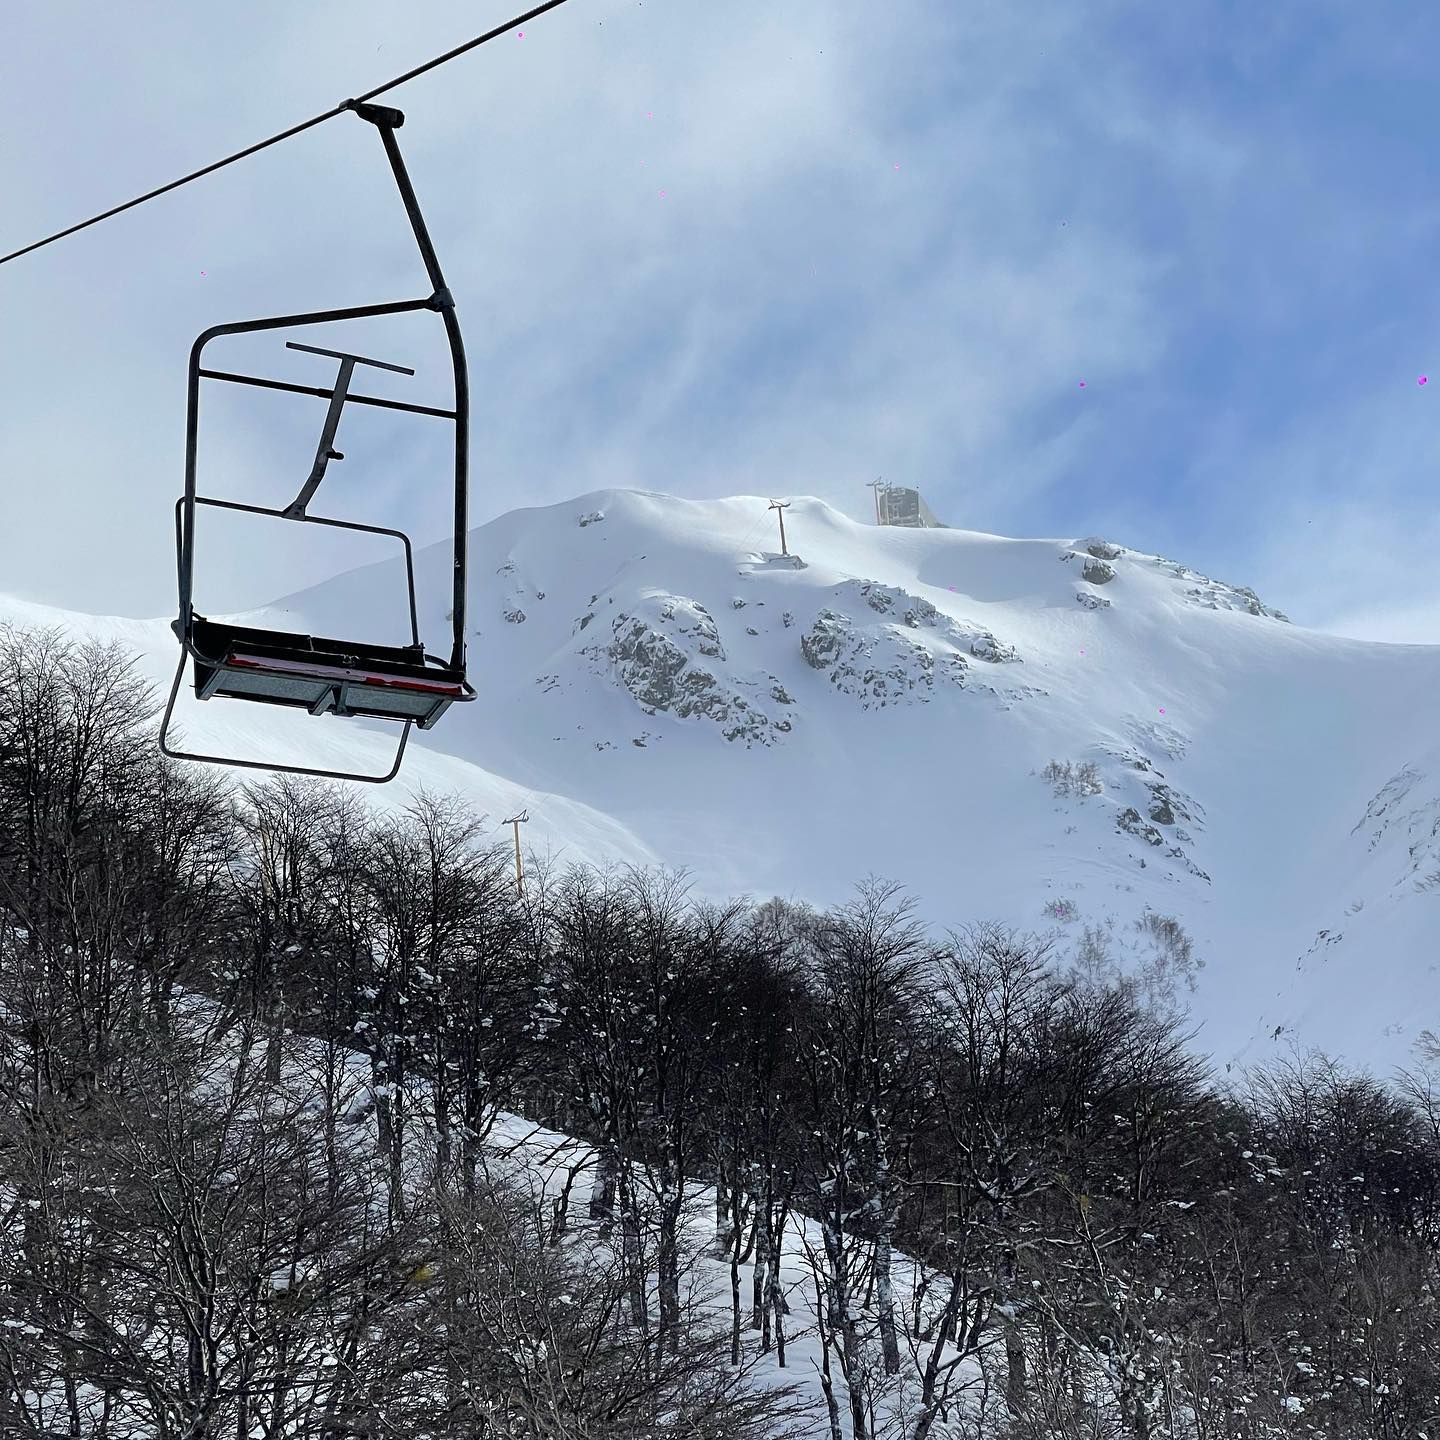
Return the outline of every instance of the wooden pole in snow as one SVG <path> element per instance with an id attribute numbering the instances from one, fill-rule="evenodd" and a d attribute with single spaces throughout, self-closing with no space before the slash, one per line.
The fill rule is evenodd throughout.
<path id="1" fill-rule="evenodd" d="M 517 893 L 523 895 L 523 875 L 519 837 L 519 824 L 528 822 L 528 810 L 508 819 L 503 823 L 511 823 L 514 829 L 515 858 Z"/>
<path id="2" fill-rule="evenodd" d="M 780 535 L 783 555 L 788 555 L 783 519 L 783 509 L 788 507 L 791 502 L 778 502 L 771 500 L 769 508 L 777 510 L 780 527 Z"/>

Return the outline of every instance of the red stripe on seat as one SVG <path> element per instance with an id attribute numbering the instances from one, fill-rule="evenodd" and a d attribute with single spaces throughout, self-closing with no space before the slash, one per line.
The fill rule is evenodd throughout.
<path id="1" fill-rule="evenodd" d="M 377 674 L 370 674 L 362 680 L 364 684 L 442 694 L 462 694 L 462 686 L 451 682 L 431 682 Z"/>
<path id="2" fill-rule="evenodd" d="M 463 687 L 455 682 L 429 681 L 356 670 L 338 666 L 328 666 L 278 659 L 268 659 L 231 653 L 224 663 L 241 667 L 267 670 L 279 674 L 295 674 L 329 682 L 337 680 L 369 686 L 457 696 L 463 694 Z"/>

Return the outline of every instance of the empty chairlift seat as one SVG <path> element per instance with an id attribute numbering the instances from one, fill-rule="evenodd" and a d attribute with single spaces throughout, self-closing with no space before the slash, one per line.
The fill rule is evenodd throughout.
<path id="1" fill-rule="evenodd" d="M 194 617 L 192 648 L 195 695 L 202 700 L 222 696 L 306 709 L 310 713 L 412 721 L 422 730 L 429 729 L 452 703 L 470 698 L 463 672 L 424 658 L 422 647 L 382 646 L 231 625 Z"/>
<path id="2" fill-rule="evenodd" d="M 408 300 L 213 325 L 200 334 L 189 353 L 185 489 L 175 508 L 179 613 L 174 628 L 182 648 L 160 727 L 159 748 L 170 758 L 382 784 L 397 775 L 412 728 L 430 729 L 453 703 L 476 698 L 465 672 L 468 482 L 468 374 L 454 299 L 447 287 L 394 136 L 405 119 L 400 110 L 349 100 L 345 105 L 378 130 L 430 283 L 430 294 Z M 403 544 L 411 644 L 396 647 L 227 624 L 198 615 L 194 603 L 197 513 L 202 507 L 391 538 Z M 428 654 L 420 641 L 412 544 L 401 530 L 308 512 L 331 463 L 346 459 L 336 445 L 347 404 L 434 418 L 452 425 L 454 520 L 449 660 Z M 426 312 L 436 315 L 444 327 L 451 363 L 454 399 L 451 407 L 421 404 L 351 391 L 356 368 L 413 377 L 412 368 L 348 352 L 287 341 L 285 348 L 338 361 L 335 381 L 329 388 L 205 367 L 202 356 L 210 342 L 225 337 Z M 294 498 L 282 506 L 247 503 L 198 494 L 199 396 L 203 380 L 295 393 L 329 401 L 311 467 Z M 302 709 L 313 715 L 327 714 L 399 721 L 402 727 L 392 761 L 383 773 L 362 773 L 181 750 L 169 736 L 187 664 L 191 665 L 195 696 L 202 701 L 220 697 Z"/>

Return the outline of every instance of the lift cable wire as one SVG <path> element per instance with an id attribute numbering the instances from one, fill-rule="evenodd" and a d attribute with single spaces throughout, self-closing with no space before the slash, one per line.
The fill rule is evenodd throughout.
<path id="1" fill-rule="evenodd" d="M 546 0 L 546 2 L 360 96 L 347 100 L 320 114 L 192 173 L 22 248 L 0 258 L 2 265 L 171 191 L 346 112 L 467 52 L 562 4 L 566 0 Z"/>

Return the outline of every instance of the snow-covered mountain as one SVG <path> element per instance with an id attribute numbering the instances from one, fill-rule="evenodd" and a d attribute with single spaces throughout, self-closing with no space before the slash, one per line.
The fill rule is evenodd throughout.
<path id="1" fill-rule="evenodd" d="M 618 489 L 502 516 L 471 535 L 470 668 L 481 697 L 414 741 L 401 781 L 374 794 L 381 803 L 403 803 L 414 786 L 463 790 L 495 820 L 528 806 L 527 845 L 573 857 L 688 866 L 702 894 L 790 894 L 828 905 L 869 872 L 904 882 L 937 927 L 987 918 L 1056 935 L 1058 952 L 1078 951 L 1086 929 L 1123 966 L 1156 954 L 1202 961 L 1190 999 L 1201 1045 L 1222 1066 L 1311 1045 L 1382 1068 L 1406 1059 L 1421 1028 L 1440 1027 L 1440 744 L 1430 706 L 1440 691 L 1440 647 L 1362 643 L 1305 630 L 1243 590 L 1105 539 L 1013 540 L 960 530 L 901 530 L 856 523 L 817 499 L 796 498 L 786 515 L 790 557 L 777 553 L 774 517 L 759 496 L 700 501 Z M 178 713 L 192 742 L 242 755 L 381 769 L 394 733 L 382 726 L 188 698 Z M 339 637 L 403 641 L 400 568 L 371 565 L 279 601 L 247 619 Z M 102 620 L 5 601 L 0 616 L 114 636 L 137 648 L 154 679 L 168 683 L 176 649 L 166 621 Z M 423 636 L 439 649 L 448 631 L 446 546 L 418 556 Z"/>

